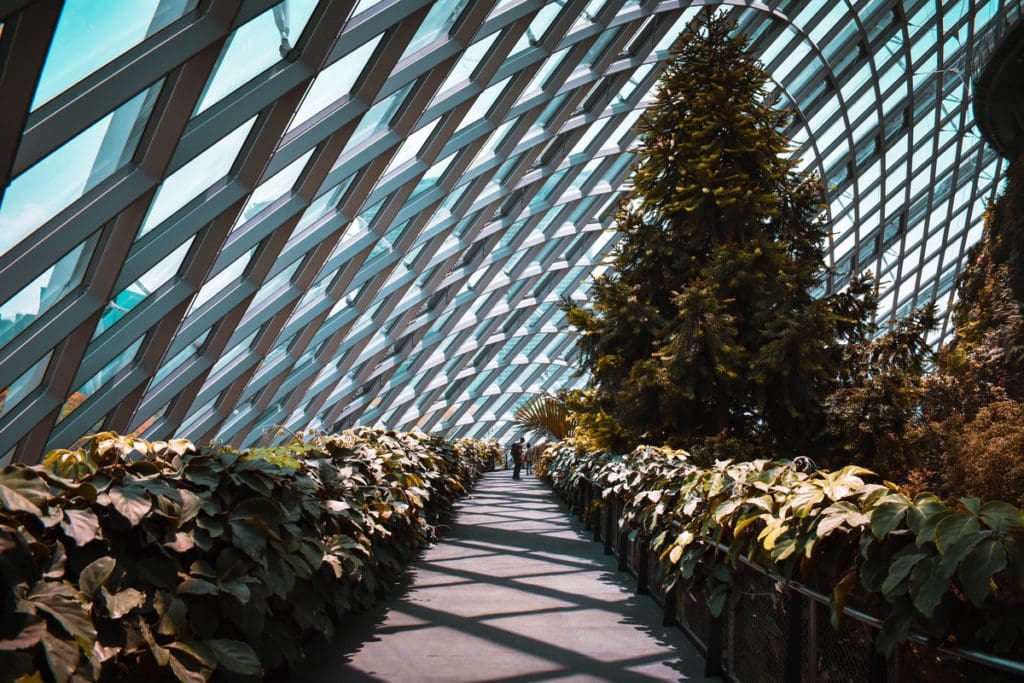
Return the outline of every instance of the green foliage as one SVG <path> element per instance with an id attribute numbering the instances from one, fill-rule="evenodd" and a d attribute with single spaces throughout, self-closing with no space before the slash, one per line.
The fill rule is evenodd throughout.
<path id="1" fill-rule="evenodd" d="M 806 472 L 795 462 L 762 460 L 737 463 L 722 461 L 710 467 L 695 466 L 686 452 L 642 446 L 624 457 L 584 454 L 569 444 L 547 450 L 543 470 L 554 487 L 567 495 L 588 480 L 600 486 L 603 499 L 619 499 L 625 506 L 620 524 L 644 531 L 664 562 L 668 587 L 678 582 L 706 584 L 713 612 L 721 612 L 734 574 L 745 570 L 741 556 L 784 577 L 792 578 L 833 596 L 834 619 L 849 604 L 884 618 L 879 645 L 887 653 L 913 629 L 939 640 L 1021 654 L 1024 637 L 1024 511 L 1005 502 L 964 498 L 946 503 L 928 492 L 912 497 L 897 485 L 879 482 L 869 470 L 851 465 L 835 471 Z"/>
<path id="2" fill-rule="evenodd" d="M 422 434 L 359 428 L 336 435 L 314 435 L 279 448 L 240 452 L 221 446 L 198 450 L 188 441 L 152 442 L 105 432 L 88 438 L 77 449 L 51 452 L 40 467 L 8 466 L 0 472 L 0 645 L 0 679 L 12 680 L 40 671 L 57 682 L 86 679 L 203 681 L 222 670 L 241 677 L 256 677 L 300 660 L 303 641 L 316 632 L 328 637 L 346 614 L 371 604 L 419 548 L 435 536 L 433 526 L 482 471 L 483 459 L 495 446 L 453 444 Z"/>
<path id="3" fill-rule="evenodd" d="M 557 397 L 548 395 L 538 395 L 529 400 L 518 408 L 515 412 L 514 419 L 515 424 L 538 433 L 542 436 L 548 436 L 555 440 L 562 440 L 572 436 L 574 429 L 574 417 L 569 411 L 564 401 Z"/>
<path id="4" fill-rule="evenodd" d="M 790 117 L 766 99 L 766 72 L 746 54 L 746 38 L 731 36 L 732 24 L 715 16 L 677 46 L 657 88 L 654 104 L 636 124 L 640 139 L 631 195 L 620 205 L 615 224 L 621 235 L 611 272 L 595 280 L 593 309 L 567 304 L 568 322 L 579 330 L 584 364 L 596 384 L 590 414 L 609 415 L 620 423 L 629 447 L 641 442 L 690 446 L 716 439 L 740 439 L 785 453 L 807 451 L 822 432 L 824 399 L 834 386 L 844 343 L 863 339 L 873 302 L 862 297 L 870 288 L 861 280 L 846 294 L 816 299 L 809 294 L 825 277 L 822 246 L 826 234 L 820 184 L 787 156 L 789 142 L 781 133 Z"/>

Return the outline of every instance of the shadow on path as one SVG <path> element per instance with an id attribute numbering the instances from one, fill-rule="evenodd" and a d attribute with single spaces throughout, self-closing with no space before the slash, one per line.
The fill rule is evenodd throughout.
<path id="1" fill-rule="evenodd" d="M 588 541 L 580 525 L 568 516 L 552 493 L 532 476 L 513 482 L 507 472 L 489 473 L 459 506 L 455 526 L 442 542 L 426 550 L 391 597 L 368 612 L 350 617 L 334 640 L 319 647 L 292 680 L 308 682 L 333 681 L 635 681 L 703 680 L 703 659 L 676 628 L 661 626 L 661 611 L 648 596 L 634 596 L 629 576 L 615 571 L 615 558 L 602 555 L 602 545 Z"/>

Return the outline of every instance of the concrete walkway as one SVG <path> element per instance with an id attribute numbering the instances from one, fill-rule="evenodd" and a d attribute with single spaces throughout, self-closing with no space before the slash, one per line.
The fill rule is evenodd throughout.
<path id="1" fill-rule="evenodd" d="M 374 610 L 352 618 L 333 642 L 311 655 L 307 668 L 292 678 L 301 681 L 657 681 L 702 680 L 703 662 L 697 651 L 675 627 L 661 627 L 661 611 L 648 596 L 634 596 L 632 577 L 615 571 L 615 558 L 602 555 L 602 544 L 589 541 L 580 524 L 570 518 L 548 488 L 528 474 L 514 482 L 506 471 L 487 474 L 471 496 L 460 504 L 454 528 L 440 543 L 427 550 L 411 569 L 409 585 Z"/>

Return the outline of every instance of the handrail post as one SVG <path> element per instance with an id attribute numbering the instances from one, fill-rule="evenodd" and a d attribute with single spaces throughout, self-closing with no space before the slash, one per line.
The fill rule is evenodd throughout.
<path id="1" fill-rule="evenodd" d="M 677 608 L 679 585 L 675 584 L 671 589 L 665 592 L 663 607 L 664 606 L 662 626 L 674 626 L 678 624 L 678 619 Z"/>
<path id="2" fill-rule="evenodd" d="M 628 544 L 628 533 L 624 528 L 620 528 L 617 537 L 618 571 L 628 571 L 628 566 L 627 550 Z"/>
<path id="3" fill-rule="evenodd" d="M 608 499 L 604 507 L 606 515 L 603 519 L 605 523 L 603 532 L 604 550 L 604 555 L 609 555 L 613 554 L 613 539 L 615 535 L 616 523 L 616 505 L 614 499 Z"/>
<path id="4" fill-rule="evenodd" d="M 637 570 L 637 583 L 636 594 L 647 594 L 649 591 L 648 581 L 649 565 L 648 540 L 645 534 L 638 534 L 637 543 L 639 547 L 640 555 Z"/>
<path id="5" fill-rule="evenodd" d="M 789 593 L 788 610 L 788 616 L 787 641 L 783 680 L 787 683 L 801 683 L 802 653 L 803 644 L 802 639 L 803 608 L 801 595 L 787 586 L 785 590 Z"/>
<path id="6" fill-rule="evenodd" d="M 725 673 L 723 665 L 723 637 L 727 620 L 725 616 L 729 609 L 728 604 L 722 616 L 712 617 L 709 636 L 705 656 L 705 677 L 712 677 L 721 676 Z"/>
<path id="7" fill-rule="evenodd" d="M 880 651 L 877 645 L 877 640 L 881 630 L 876 630 L 872 639 L 872 644 L 868 676 L 869 683 L 887 683 L 888 679 L 888 662 L 886 658 Z M 893 652 L 893 657 L 899 657 L 899 651 Z"/>

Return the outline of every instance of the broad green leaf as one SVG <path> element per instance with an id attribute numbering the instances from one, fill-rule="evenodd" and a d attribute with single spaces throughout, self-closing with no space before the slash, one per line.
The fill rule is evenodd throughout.
<path id="1" fill-rule="evenodd" d="M 852 591 L 856 583 L 857 575 L 855 571 L 848 571 L 836 584 L 832 592 L 831 597 L 832 612 L 831 619 L 834 626 L 838 627 L 839 618 L 848 602 Z"/>
<path id="2" fill-rule="evenodd" d="M 96 639 L 96 632 L 89 614 L 77 601 L 72 598 L 73 590 L 66 584 L 55 584 L 55 582 L 39 582 L 33 588 L 33 592 L 29 594 L 28 598 L 38 610 L 42 610 L 48 613 L 56 619 L 66 631 L 74 637 L 90 643 Z"/>
<path id="3" fill-rule="evenodd" d="M 949 590 L 951 579 L 940 574 L 939 569 L 941 558 L 933 556 L 917 564 L 911 573 L 909 589 L 915 608 L 923 615 L 928 618 L 933 617 L 936 609 Z"/>
<path id="4" fill-rule="evenodd" d="M 99 558 L 88 565 L 81 571 L 79 578 L 79 586 L 82 591 L 91 598 L 100 589 L 110 576 L 115 566 L 115 562 L 114 558 L 108 556 Z"/>
<path id="5" fill-rule="evenodd" d="M 109 613 L 115 619 L 120 618 L 132 610 L 144 604 L 146 600 L 146 594 L 140 591 L 132 588 L 128 588 L 116 593 L 111 594 L 104 589 L 102 590 Z"/>
<path id="6" fill-rule="evenodd" d="M 64 509 L 64 519 L 61 523 L 61 529 L 81 547 L 102 535 L 98 518 L 91 509 Z"/>
<path id="7" fill-rule="evenodd" d="M 975 517 L 965 512 L 954 512 L 945 517 L 936 527 L 936 546 L 942 555 L 940 570 L 943 576 L 951 576 L 955 573 L 961 561 L 973 547 L 988 535 L 980 530 L 980 525 Z"/>
<path id="8" fill-rule="evenodd" d="M 24 612 L 15 612 L 4 616 L 4 631 L 8 634 L 0 640 L 0 651 L 9 651 L 29 648 L 38 643 L 47 630 L 45 622 L 37 615 Z"/>
<path id="9" fill-rule="evenodd" d="M 255 652 L 248 644 L 241 641 L 229 639 L 210 639 L 202 643 L 213 651 L 219 665 L 234 673 L 247 676 L 259 675 L 262 671 L 260 662 Z"/>
<path id="10" fill-rule="evenodd" d="M 1024 529 L 1024 512 L 1010 504 L 1002 501 L 988 501 L 979 508 L 979 515 L 984 523 L 992 529 L 1002 534 L 1015 529 Z"/>
<path id="11" fill-rule="evenodd" d="M 157 626 L 157 632 L 161 635 L 178 637 L 184 633 L 187 622 L 187 605 L 182 599 L 174 598 L 167 606 Z"/>
<path id="12" fill-rule="evenodd" d="M 907 509 L 907 504 L 902 502 L 891 502 L 881 504 L 870 512 L 872 534 L 880 540 L 896 529 L 903 520 Z"/>
<path id="13" fill-rule="evenodd" d="M 183 595 L 187 594 L 194 595 L 213 595 L 219 592 L 217 585 L 204 579 L 196 578 L 188 578 L 181 582 L 177 588 L 177 595 Z"/>
<path id="14" fill-rule="evenodd" d="M 882 592 L 887 599 L 892 600 L 898 587 L 908 576 L 916 564 L 927 557 L 926 553 L 922 552 L 914 544 L 909 544 L 895 554 L 889 568 L 888 573 L 882 585 Z"/>
<path id="15" fill-rule="evenodd" d="M 110 500 L 116 510 L 130 522 L 132 526 L 137 526 L 152 508 L 152 501 L 141 487 L 128 485 L 124 486 L 111 487 L 108 492 Z"/>
<path id="16" fill-rule="evenodd" d="M 960 564 L 958 575 L 963 592 L 976 606 L 981 606 L 991 591 L 990 585 L 993 575 L 1005 568 L 1007 563 L 1006 553 L 1002 543 L 998 540 L 986 539 L 980 543 L 969 552 Z"/>
<path id="17" fill-rule="evenodd" d="M 74 641 L 66 641 L 48 632 L 42 636 L 42 641 L 47 663 L 57 683 L 67 683 L 76 669 L 81 658 L 81 650 Z"/>

